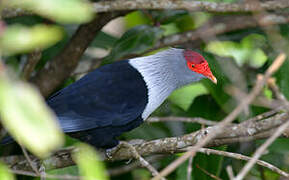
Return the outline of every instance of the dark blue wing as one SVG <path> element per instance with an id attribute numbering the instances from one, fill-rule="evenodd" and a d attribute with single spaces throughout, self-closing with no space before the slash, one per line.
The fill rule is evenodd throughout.
<path id="1" fill-rule="evenodd" d="M 51 96 L 47 101 L 47 104 L 53 109 L 57 116 L 61 126 L 64 132 L 73 132 L 91 129 L 93 128 L 109 126 L 119 126 L 124 125 L 140 117 L 147 103 L 148 97 L 147 88 L 141 74 L 128 63 L 128 60 L 119 62 L 104 66 L 88 74 L 76 82 L 70 85 Z"/>

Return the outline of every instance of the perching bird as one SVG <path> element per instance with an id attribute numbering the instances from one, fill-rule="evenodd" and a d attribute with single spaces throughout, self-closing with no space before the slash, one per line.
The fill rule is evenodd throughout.
<path id="1" fill-rule="evenodd" d="M 126 60 L 103 66 L 89 73 L 79 80 L 59 91 L 47 99 L 47 103 L 57 116 L 60 125 L 63 131 L 73 137 L 90 144 L 98 148 L 111 148 L 118 145 L 119 141 L 116 138 L 124 132 L 130 131 L 142 124 L 155 109 L 159 107 L 170 94 L 176 89 L 188 84 L 199 81 L 204 78 L 208 78 L 215 83 L 217 82 L 210 69 L 207 62 L 199 53 L 189 50 L 172 48 L 153 55 Z"/>

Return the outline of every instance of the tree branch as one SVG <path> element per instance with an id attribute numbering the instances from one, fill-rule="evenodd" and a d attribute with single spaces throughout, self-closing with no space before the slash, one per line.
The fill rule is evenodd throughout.
<path id="1" fill-rule="evenodd" d="M 250 161 L 252 158 L 241 154 L 229 152 L 216 150 L 212 149 L 204 148 L 202 148 L 197 151 L 206 154 L 213 154 L 228 157 L 232 158 L 246 161 Z M 261 160 L 257 160 L 256 162 L 257 164 L 267 168 L 285 177 L 289 177 L 289 174 L 276 167 L 269 163 Z M 185 149 L 184 151 L 186 151 Z"/>
<path id="2" fill-rule="evenodd" d="M 98 13 L 118 11 L 135 10 L 141 9 L 154 10 L 178 10 L 199 11 L 212 12 L 216 13 L 237 12 L 244 12 L 242 13 L 258 11 L 262 8 L 266 10 L 277 10 L 289 8 L 289 2 L 286 0 L 275 0 L 267 1 L 260 3 L 260 7 L 259 6 L 255 6 L 250 3 L 221 3 L 200 1 L 188 0 L 140 0 L 136 1 L 120 0 L 113 1 L 105 1 L 97 2 L 93 4 L 95 12 Z M 32 13 L 23 10 L 19 8 L 13 9 L 7 8 L 2 11 L 1 16 L 4 18 L 8 18 L 26 15 L 31 15 Z"/>
<path id="3" fill-rule="evenodd" d="M 193 47 L 199 46 L 201 42 L 202 37 L 207 37 L 218 35 L 237 30 L 248 28 L 256 27 L 260 24 L 251 16 L 247 15 L 243 16 L 217 16 L 213 18 L 203 26 L 197 29 L 198 30 L 189 31 L 182 33 L 176 34 L 162 38 L 155 44 L 153 48 L 148 51 L 165 47 L 177 45 L 184 44 L 189 42 L 195 46 Z M 273 14 L 269 14 L 264 16 L 262 20 L 263 22 L 262 26 L 267 26 L 275 24 L 284 24 L 289 22 L 289 14 L 279 14 L 281 15 Z M 192 41 L 195 43 L 191 43 Z"/>
<path id="4" fill-rule="evenodd" d="M 94 3 L 94 8 L 96 13 L 103 12 L 117 11 L 126 10 L 136 10 L 140 9 L 157 10 L 180 10 L 197 11 L 216 12 L 220 13 L 231 12 L 247 12 L 258 11 L 259 8 L 248 3 L 223 3 L 209 2 L 189 0 L 144 0 L 132 1 L 116 0 L 114 1 L 103 1 Z M 270 1 L 263 2 L 259 5 L 263 8 L 267 10 L 275 10 L 289 8 L 289 2 L 286 0 L 276 0 L 274 1 L 272 0 Z"/>
<path id="5" fill-rule="evenodd" d="M 168 117 L 151 117 L 146 120 L 146 122 L 150 123 L 161 122 L 168 122 L 172 121 L 177 122 L 181 122 L 196 123 L 204 125 L 216 125 L 217 123 L 216 121 L 208 120 L 207 120 L 203 118 L 198 117 L 194 118 L 186 117 L 177 117 L 172 116 Z"/>
<path id="6" fill-rule="evenodd" d="M 284 123 L 288 121 L 289 117 L 286 113 L 279 113 L 267 118 L 261 120 L 245 122 L 238 124 L 233 124 L 226 126 L 226 131 L 218 135 L 215 139 L 210 141 L 206 146 L 209 147 L 214 147 L 233 143 L 242 142 L 246 142 L 259 139 L 264 139 L 271 136 L 275 131 L 277 127 Z M 210 133 L 215 128 L 209 127 L 198 131 L 178 137 L 171 137 L 153 140 L 149 141 L 139 140 L 135 140 L 130 142 L 137 151 L 140 156 L 147 156 L 157 154 L 168 154 L 175 153 L 184 148 L 192 146 L 201 141 L 206 134 Z M 74 148 L 69 148 L 60 150 L 47 159 L 41 162 L 33 156 L 30 157 L 33 163 L 40 167 L 41 163 L 45 166 L 46 170 L 65 167 L 70 166 L 75 164 L 71 158 L 71 154 L 74 150 Z M 14 170 L 31 170 L 31 168 L 24 156 L 10 156 L 6 157 L 1 157 L 0 160 L 4 162 Z M 129 149 L 125 148 L 120 148 L 110 161 L 124 160 L 134 158 L 134 156 Z M 102 155 L 105 158 L 104 152 Z"/>
<path id="7" fill-rule="evenodd" d="M 31 12 L 26 11 L 20 8 L 4 8 L 1 12 L 1 16 L 3 19 L 16 17 L 20 16 L 33 15 L 33 13 Z"/>

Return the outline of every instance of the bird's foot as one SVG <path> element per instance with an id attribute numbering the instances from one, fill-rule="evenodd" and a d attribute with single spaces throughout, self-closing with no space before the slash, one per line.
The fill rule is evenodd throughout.
<path id="1" fill-rule="evenodd" d="M 114 157 L 113 156 L 119 149 L 120 148 L 118 144 L 117 146 L 116 146 L 112 148 L 107 149 L 105 150 L 105 154 L 108 160 L 110 160 Z"/>
<path id="2" fill-rule="evenodd" d="M 105 150 L 105 154 L 108 160 L 114 159 L 113 158 L 114 154 L 115 154 L 122 148 L 127 148 L 135 155 L 133 156 L 139 157 L 134 154 L 138 154 L 134 147 L 130 144 L 124 141 L 121 141 L 116 147 L 110 148 Z"/>

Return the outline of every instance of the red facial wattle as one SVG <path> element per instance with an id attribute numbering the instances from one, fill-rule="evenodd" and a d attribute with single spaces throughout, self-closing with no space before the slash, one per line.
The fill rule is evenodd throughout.
<path id="1" fill-rule="evenodd" d="M 203 75 L 208 78 L 213 82 L 216 84 L 217 84 L 217 80 L 214 75 L 213 75 L 207 62 L 199 53 L 189 50 L 185 50 L 184 52 L 184 56 L 187 62 L 187 67 L 188 65 L 189 69 L 195 72 Z"/>

